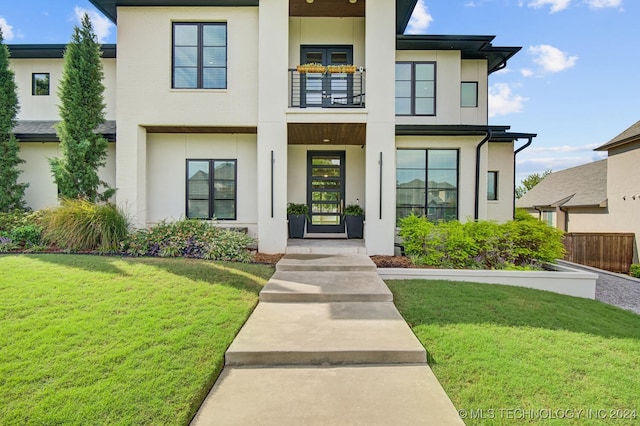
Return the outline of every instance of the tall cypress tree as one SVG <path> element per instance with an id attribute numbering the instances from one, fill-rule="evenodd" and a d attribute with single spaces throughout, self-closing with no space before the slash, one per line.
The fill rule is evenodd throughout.
<path id="1" fill-rule="evenodd" d="M 0 212 L 7 212 L 15 210 L 21 210 L 25 208 L 24 193 L 28 184 L 17 182 L 18 177 L 22 172 L 17 165 L 26 162 L 19 157 L 19 150 L 18 141 L 13 133 L 19 108 L 14 72 L 9 67 L 10 52 L 5 44 L 1 28 L 0 29 Z"/>
<path id="2" fill-rule="evenodd" d="M 56 127 L 60 145 L 61 157 L 50 159 L 53 176 L 62 198 L 83 198 L 93 202 L 107 200 L 116 192 L 98 177 L 98 168 L 105 165 L 108 153 L 108 141 L 96 132 L 97 127 L 105 121 L 104 86 L 102 81 L 104 76 L 101 60 L 101 50 L 88 15 L 84 14 L 80 28 L 76 26 L 70 42 L 67 46 L 64 56 L 64 69 L 58 92 L 60 103 L 59 109 L 61 120 Z M 105 192 L 99 192 L 102 186 Z"/>

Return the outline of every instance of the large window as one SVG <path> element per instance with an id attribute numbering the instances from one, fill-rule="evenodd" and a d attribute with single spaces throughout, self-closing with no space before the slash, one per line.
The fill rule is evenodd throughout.
<path id="1" fill-rule="evenodd" d="M 32 73 L 32 95 L 37 96 L 48 96 L 50 93 L 50 73 Z"/>
<path id="2" fill-rule="evenodd" d="M 190 218 L 232 220 L 236 220 L 237 180 L 237 160 L 187 160 L 187 193 L 186 216 Z"/>
<path id="3" fill-rule="evenodd" d="M 489 171 L 487 178 L 487 200 L 494 201 L 498 200 L 498 171 Z"/>
<path id="4" fill-rule="evenodd" d="M 227 87 L 227 28 L 225 23 L 173 23 L 173 59 L 172 88 L 179 89 L 223 89 Z"/>
<path id="5" fill-rule="evenodd" d="M 458 218 L 458 150 L 444 149 L 427 150 L 423 149 L 399 149 L 397 153 L 397 187 L 396 216 L 398 220 L 413 213 L 420 216 L 425 216 L 432 221 L 445 220 L 453 220 Z"/>
<path id="6" fill-rule="evenodd" d="M 436 111 L 436 64 L 433 62 L 397 62 L 396 69 L 395 94 L 396 92 L 395 105 L 396 115 L 435 115 Z"/>

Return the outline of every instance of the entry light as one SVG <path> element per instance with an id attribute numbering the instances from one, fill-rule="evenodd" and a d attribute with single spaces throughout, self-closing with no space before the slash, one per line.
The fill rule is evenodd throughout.
<path id="1" fill-rule="evenodd" d="M 349 3 L 353 4 L 357 3 L 357 0 L 349 0 Z"/>
<path id="2" fill-rule="evenodd" d="M 331 140 L 326 138 L 321 140 L 323 141 L 321 142 L 327 143 L 331 142 L 329 141 Z"/>
<path id="3" fill-rule="evenodd" d="M 309 4 L 311 4 L 315 1 L 313 0 L 307 0 L 305 1 Z"/>

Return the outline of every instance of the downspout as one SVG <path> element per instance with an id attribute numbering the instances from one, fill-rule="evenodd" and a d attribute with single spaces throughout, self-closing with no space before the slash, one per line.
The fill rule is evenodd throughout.
<path id="1" fill-rule="evenodd" d="M 515 212 L 516 206 L 515 208 L 516 198 L 516 158 L 517 154 L 525 149 L 532 144 L 533 138 L 534 137 L 528 137 L 528 142 L 519 148 L 515 151 L 514 150 L 513 168 L 514 172 L 513 179 L 513 217 L 515 220 Z M 540 213 L 540 218 L 541 216 L 541 211 Z"/>
<path id="2" fill-rule="evenodd" d="M 475 191 L 474 220 L 478 221 L 479 213 L 479 206 L 480 176 L 480 164 L 481 154 L 480 156 L 482 146 L 490 140 L 492 136 L 492 129 L 488 128 L 485 136 L 481 142 L 477 145 L 476 150 L 476 168 Z"/>
<path id="3" fill-rule="evenodd" d="M 539 208 L 535 206 L 534 207 L 534 208 L 537 212 L 538 210 L 538 221 L 542 221 L 542 210 Z"/>

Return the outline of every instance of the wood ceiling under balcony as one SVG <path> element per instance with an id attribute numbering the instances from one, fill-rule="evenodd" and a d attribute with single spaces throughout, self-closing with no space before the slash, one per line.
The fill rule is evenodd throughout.
<path id="1" fill-rule="evenodd" d="M 347 0 L 315 0 L 311 3 L 308 3 L 307 0 L 289 0 L 289 15 L 299 17 L 365 17 L 365 0 L 357 0 L 354 4 Z"/>

